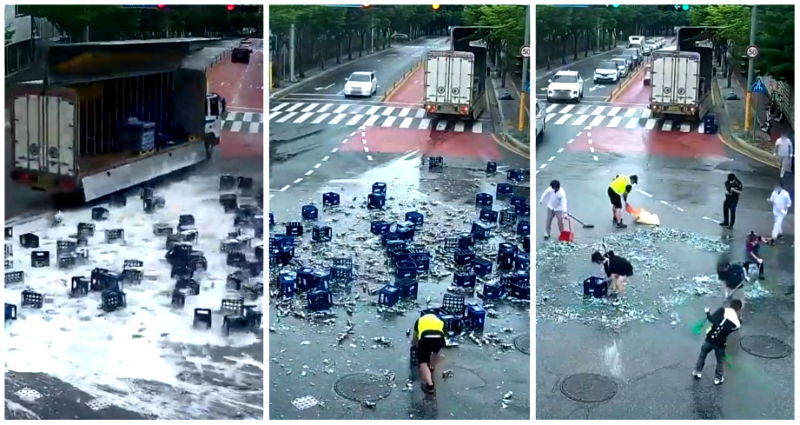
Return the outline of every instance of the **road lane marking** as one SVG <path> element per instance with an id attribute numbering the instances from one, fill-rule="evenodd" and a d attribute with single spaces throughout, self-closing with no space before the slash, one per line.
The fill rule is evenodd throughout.
<path id="1" fill-rule="evenodd" d="M 355 115 L 345 124 L 349 126 L 354 125 L 355 125 L 365 116 L 361 114 L 356 114 L 358 115 Z"/>
<path id="2" fill-rule="evenodd" d="M 589 125 L 589 126 L 594 127 L 599 126 L 605 118 L 605 116 L 601 115 L 597 115 L 592 121 Z"/>
<path id="3" fill-rule="evenodd" d="M 332 114 L 329 113 L 322 113 L 313 120 L 312 119 L 312 124 L 319 124 Z"/>
<path id="4" fill-rule="evenodd" d="M 251 112 L 244 112 L 243 115 L 242 121 L 247 122 L 251 122 L 253 117 L 253 113 Z"/>
<path id="5" fill-rule="evenodd" d="M 412 122 L 413 122 L 413 118 L 411 117 L 406 117 L 408 118 L 404 118 L 404 119 L 399 126 L 399 128 L 409 128 Z"/>
<path id="6" fill-rule="evenodd" d="M 333 148 L 331 151 L 331 153 L 335 153 L 340 149 L 336 148 Z"/>
<path id="7" fill-rule="evenodd" d="M 411 109 L 412 108 L 404 107 L 406 108 L 402 108 L 400 113 L 399 114 L 400 117 L 405 117 L 410 113 Z"/>
<path id="8" fill-rule="evenodd" d="M 591 115 L 581 115 L 571 124 L 574 125 L 579 126 L 583 124 L 590 116 Z M 580 134 L 581 133 L 577 134 L 580 135 Z"/>
<path id="9" fill-rule="evenodd" d="M 342 114 L 340 113 L 330 121 L 329 120 L 328 124 L 335 125 L 342 121 L 347 115 L 348 114 Z"/>
<path id="10" fill-rule="evenodd" d="M 564 150 L 563 146 L 561 149 L 560 147 L 557 151 L 557 153 L 562 153 Z"/>
<path id="11" fill-rule="evenodd" d="M 448 123 L 446 120 L 439 120 L 436 125 L 436 131 L 445 131 Z"/>
<path id="12" fill-rule="evenodd" d="M 318 169 L 322 164 L 321 163 L 317 163 L 316 165 L 315 163 L 314 169 Z"/>
<path id="13" fill-rule="evenodd" d="M 558 104 L 552 104 L 546 108 L 546 112 L 548 113 L 552 112 L 555 108 L 559 106 Z"/>
<path id="14" fill-rule="evenodd" d="M 366 145 L 366 139 L 361 139 L 362 144 L 365 145 Z"/>
<path id="15" fill-rule="evenodd" d="M 259 126 L 262 124 L 258 122 L 250 122 L 249 125 L 248 133 L 252 134 L 259 133 Z"/>
<path id="16" fill-rule="evenodd" d="M 608 114 L 608 115 L 612 116 L 616 116 L 616 115 L 621 109 L 621 107 L 612 107 Z"/>
<path id="17" fill-rule="evenodd" d="M 565 113 L 553 124 L 558 125 L 562 125 L 572 117 L 572 114 L 566 113 Z"/>
<path id="18" fill-rule="evenodd" d="M 546 168 L 547 164 L 548 163 L 544 163 L 542 164 L 541 164 L 539 168 L 542 169 Z"/>
<path id="19" fill-rule="evenodd" d="M 482 133 L 482 122 L 478 121 L 477 121 L 473 123 L 472 128 L 472 132 L 475 133 Z"/>
<path id="20" fill-rule="evenodd" d="M 346 104 L 339 106 L 335 111 L 334 109 L 334 113 L 340 114 L 350 106 L 350 104 Z"/>
<path id="21" fill-rule="evenodd" d="M 567 113 L 571 111 L 575 106 L 576 105 L 568 105 L 559 112 L 561 113 Z"/>
<path id="22" fill-rule="evenodd" d="M 605 108 L 605 106 L 597 106 L 593 112 L 592 111 L 591 115 L 599 115 Z"/>
<path id="23" fill-rule="evenodd" d="M 714 222 L 719 224 L 722 221 L 716 220 L 715 219 L 705 216 L 701 217 L 706 220 Z"/>
<path id="24" fill-rule="evenodd" d="M 664 131 L 671 131 L 672 129 L 673 122 L 670 120 L 665 120 L 663 124 L 661 130 Z"/>
<path id="25" fill-rule="evenodd" d="M 325 104 L 316 112 L 320 113 L 325 112 L 329 109 L 335 105 L 332 104 Z"/>
<path id="26" fill-rule="evenodd" d="M 346 144 L 349 140 L 348 138 L 344 138 L 341 142 L 341 144 Z"/>
<path id="27" fill-rule="evenodd" d="M 576 137 L 578 137 L 582 134 L 582 130 L 580 133 L 579 131 L 576 135 Z"/>
<path id="28" fill-rule="evenodd" d="M 682 123 L 680 127 L 680 131 L 686 133 L 691 131 L 691 125 L 688 123 Z"/>
<path id="29" fill-rule="evenodd" d="M 365 153 L 368 153 L 369 152 L 369 148 L 366 146 L 364 146 L 363 149 Z"/>
<path id="30" fill-rule="evenodd" d="M 308 170 L 305 174 L 305 176 L 309 176 L 314 173 L 314 170 Z"/>
<path id="31" fill-rule="evenodd" d="M 306 112 L 297 119 L 293 121 L 294 124 L 298 124 L 302 123 L 312 116 L 314 114 L 310 112 Z"/>
<path id="32" fill-rule="evenodd" d="M 326 156 L 322 158 L 322 161 L 325 162 L 331 157 L 329 156 L 326 155 Z"/>
<path id="33" fill-rule="evenodd" d="M 464 132 L 465 127 L 465 123 L 463 121 L 459 121 L 454 124 L 454 131 L 457 132 Z"/>
<path id="34" fill-rule="evenodd" d="M 651 119 L 648 119 L 645 125 L 645 129 L 648 130 L 652 130 L 655 126 L 657 122 L 657 120 L 655 119 L 649 118 Z"/>
<path id="35" fill-rule="evenodd" d="M 364 122 L 364 126 L 373 126 L 378 119 L 380 119 L 380 115 L 372 115 Z"/>
<path id="36" fill-rule="evenodd" d="M 289 112 L 275 122 L 282 123 L 283 123 L 287 121 L 299 113 L 295 112 Z M 241 124 L 241 122 L 238 121 L 233 123 L 235 124 Z"/>
<path id="37" fill-rule="evenodd" d="M 305 103 L 294 103 L 291 107 L 287 108 L 287 110 L 288 112 L 292 112 L 300 108 Z"/>
<path id="38" fill-rule="evenodd" d="M 587 105 L 588 106 L 583 106 L 579 108 L 576 112 L 576 114 L 584 114 L 588 112 L 588 110 L 592 107 Z"/>
<path id="39" fill-rule="evenodd" d="M 607 127 L 617 127 L 622 120 L 623 117 L 619 116 L 614 116 L 609 122 L 607 125 Z"/>
<path id="40" fill-rule="evenodd" d="M 639 119 L 638 117 L 632 117 L 634 118 L 630 118 L 625 127 L 625 128 L 630 129 L 634 128 L 638 125 Z"/>
<path id="41" fill-rule="evenodd" d="M 374 160 L 373 159 L 371 155 L 367 155 L 367 159 L 370 161 Z"/>
<path id="42" fill-rule="evenodd" d="M 268 121 L 272 121 L 275 118 L 282 114 L 282 112 L 270 112 L 269 116 Z"/>
<path id="43" fill-rule="evenodd" d="M 559 115 L 556 113 L 550 113 L 546 115 L 545 122 L 548 123 L 554 118 Z"/>
<path id="44" fill-rule="evenodd" d="M 290 188 L 292 186 L 288 185 L 286 185 L 280 189 L 280 192 L 284 192 Z"/>
<path id="45" fill-rule="evenodd" d="M 393 124 L 396 119 L 396 117 L 394 116 L 388 116 L 381 125 L 383 127 L 389 127 Z"/>
<path id="46" fill-rule="evenodd" d="M 598 157 L 595 155 L 593 155 L 593 160 L 595 161 L 599 161 Z"/>
<path id="47" fill-rule="evenodd" d="M 648 109 L 643 109 L 640 117 L 643 118 L 650 118 L 651 114 L 651 111 Z"/>
<path id="48" fill-rule="evenodd" d="M 571 139 L 567 141 L 568 144 L 572 144 L 573 143 L 575 139 Z"/>
<path id="49" fill-rule="evenodd" d="M 637 108 L 627 108 L 627 110 L 624 116 L 626 117 L 630 117 L 634 115 L 637 111 Z"/>
<path id="50" fill-rule="evenodd" d="M 271 110 L 273 111 L 280 111 L 284 108 L 290 104 L 288 103 L 282 103 L 276 106 L 276 107 Z"/>
<path id="51" fill-rule="evenodd" d="M 390 107 L 386 107 L 384 111 L 383 111 L 381 115 L 386 116 L 391 115 L 391 114 L 396 108 L 392 106 L 388 106 Z"/>
<path id="52" fill-rule="evenodd" d="M 650 198 L 653 198 L 653 195 L 641 189 L 638 189 L 637 187 L 636 191 Z"/>
<path id="53" fill-rule="evenodd" d="M 318 103 L 312 103 L 302 109 L 302 112 L 310 112 L 316 107 L 320 104 Z"/>
<path id="54" fill-rule="evenodd" d="M 595 152 L 595 148 L 592 146 L 589 147 L 590 151 L 590 152 L 594 153 Z"/>
<path id="55" fill-rule="evenodd" d="M 303 181 L 303 178 L 298 178 L 296 179 L 295 179 L 293 183 L 296 184 L 297 184 Z"/>
<path id="56" fill-rule="evenodd" d="M 380 106 L 371 106 L 366 112 L 367 115 L 374 115 L 380 108 Z"/>
<path id="57" fill-rule="evenodd" d="M 414 118 L 423 118 L 425 115 L 425 109 L 416 109 L 416 110 Z"/>
<path id="58" fill-rule="evenodd" d="M 232 132 L 240 132 L 242 127 L 243 123 L 239 121 L 237 121 L 232 124 L 231 129 Z"/>
<path id="59" fill-rule="evenodd" d="M 704 128 L 704 126 L 702 122 L 701 121 L 698 125 L 698 133 L 703 134 L 705 133 Z"/>
<path id="60" fill-rule="evenodd" d="M 420 123 L 418 127 L 418 129 L 425 130 L 427 130 L 429 127 L 431 120 L 427 118 L 423 118 Z"/>
<path id="61" fill-rule="evenodd" d="M 554 156 L 550 156 L 552 157 L 548 158 L 548 162 L 552 162 L 556 157 Z"/>

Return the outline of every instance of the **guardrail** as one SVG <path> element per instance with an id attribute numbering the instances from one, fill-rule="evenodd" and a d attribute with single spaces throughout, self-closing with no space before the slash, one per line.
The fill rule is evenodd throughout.
<path id="1" fill-rule="evenodd" d="M 384 90 L 383 97 L 386 98 L 388 94 L 392 93 L 397 87 L 405 82 L 408 76 L 415 72 L 418 67 L 422 64 L 423 60 L 424 59 L 420 59 L 415 62 L 412 66 L 408 68 L 408 70 L 404 72 L 402 76 L 394 82 L 390 88 Z"/>
<path id="2" fill-rule="evenodd" d="M 611 99 L 618 94 L 628 87 L 628 84 L 632 81 L 634 76 L 639 72 L 643 70 L 646 62 L 644 60 L 641 64 L 628 73 L 624 79 L 620 79 L 616 85 L 610 91 L 608 99 Z"/>

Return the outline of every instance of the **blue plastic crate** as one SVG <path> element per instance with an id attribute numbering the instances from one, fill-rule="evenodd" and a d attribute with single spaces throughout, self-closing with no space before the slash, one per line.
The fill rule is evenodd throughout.
<path id="1" fill-rule="evenodd" d="M 472 262 L 473 270 L 477 276 L 483 276 L 491 274 L 492 270 L 492 262 L 488 260 L 479 257 L 475 257 Z"/>
<path id="2" fill-rule="evenodd" d="M 383 182 L 374 182 L 372 186 L 372 194 L 381 194 L 385 196 L 387 193 L 387 184 Z"/>
<path id="3" fill-rule="evenodd" d="M 530 288 L 529 279 L 515 279 L 510 288 L 509 293 L 510 296 L 516 298 L 526 300 L 530 300 Z"/>
<path id="4" fill-rule="evenodd" d="M 511 227 L 517 224 L 517 216 L 516 211 L 512 208 L 508 208 L 500 211 L 499 218 L 499 225 L 502 227 Z"/>
<path id="5" fill-rule="evenodd" d="M 302 236 L 304 231 L 304 229 L 302 223 L 298 222 L 289 222 L 287 223 L 286 224 L 286 235 L 291 236 Z"/>
<path id="6" fill-rule="evenodd" d="M 504 288 L 500 282 L 486 282 L 483 287 L 483 293 L 482 295 L 484 299 L 497 299 L 501 298 L 504 293 Z"/>
<path id="7" fill-rule="evenodd" d="M 416 299 L 418 295 L 418 281 L 415 279 L 399 279 L 395 281 L 395 285 L 400 291 L 400 298 L 411 298 Z"/>
<path id="8" fill-rule="evenodd" d="M 296 288 L 298 292 L 306 291 L 313 288 L 314 280 L 313 274 L 315 269 L 308 267 L 302 267 L 296 271 Z"/>
<path id="9" fill-rule="evenodd" d="M 396 227 L 395 232 L 398 235 L 399 239 L 408 241 L 413 240 L 415 231 L 415 224 L 409 221 L 406 221 L 397 223 Z"/>
<path id="10" fill-rule="evenodd" d="M 418 273 L 428 273 L 430 270 L 430 262 L 431 258 L 430 253 L 426 252 L 412 252 L 410 255 L 412 260 L 416 264 Z"/>
<path id="11" fill-rule="evenodd" d="M 518 236 L 525 236 L 530 234 L 530 222 L 526 220 L 520 220 L 517 225 L 517 227 L 516 232 Z"/>
<path id="12" fill-rule="evenodd" d="M 462 318 L 456 316 L 452 314 L 447 313 L 439 316 L 439 319 L 444 322 L 444 331 L 448 336 L 452 336 L 460 334 L 462 330 Z"/>
<path id="13" fill-rule="evenodd" d="M 327 289 L 317 289 L 308 293 L 307 297 L 308 309 L 312 311 L 317 312 L 327 310 L 331 308 L 333 304 L 331 291 Z"/>
<path id="14" fill-rule="evenodd" d="M 399 246 L 405 247 L 406 241 L 401 239 L 399 235 L 395 232 L 389 232 L 382 235 L 381 239 L 382 245 L 387 246 L 387 253 L 390 249 L 390 247 Z"/>
<path id="15" fill-rule="evenodd" d="M 465 326 L 470 329 L 473 330 L 483 331 L 485 325 L 486 311 L 481 305 L 471 303 L 467 305 L 466 312 Z"/>
<path id="16" fill-rule="evenodd" d="M 317 225 L 312 228 L 312 240 L 315 242 L 330 242 L 333 236 L 332 229 L 330 226 Z"/>
<path id="17" fill-rule="evenodd" d="M 485 170 L 486 174 L 495 174 L 497 171 L 497 163 L 493 161 L 488 161 L 490 162 L 487 162 Z"/>
<path id="18" fill-rule="evenodd" d="M 507 183 L 498 183 L 496 187 L 496 192 L 495 197 L 498 199 L 507 199 L 513 195 L 514 189 L 514 185 Z"/>
<path id="19" fill-rule="evenodd" d="M 526 270 L 530 268 L 530 257 L 527 253 L 517 251 L 515 259 L 515 270 Z"/>
<path id="20" fill-rule="evenodd" d="M 372 221 L 370 225 L 370 233 L 377 235 L 382 235 L 390 232 L 390 223 L 382 220 Z"/>
<path id="21" fill-rule="evenodd" d="M 330 273 L 319 271 L 313 271 L 312 276 L 311 287 L 315 289 L 330 289 L 330 285 L 331 279 Z"/>
<path id="22" fill-rule="evenodd" d="M 523 249 L 526 253 L 530 253 L 530 237 L 531 236 L 527 235 L 522 238 L 522 241 Z"/>
<path id="23" fill-rule="evenodd" d="M 530 214 L 530 206 L 531 205 L 526 202 L 515 206 L 515 213 L 519 216 L 529 216 Z"/>
<path id="24" fill-rule="evenodd" d="M 376 193 L 372 193 L 368 195 L 368 200 L 367 205 L 368 209 L 383 209 L 385 205 L 386 198 L 384 194 Z"/>
<path id="25" fill-rule="evenodd" d="M 8 303 L 4 303 L 5 308 L 4 309 L 4 321 L 11 320 L 16 320 L 17 318 L 17 306 L 13 304 Z"/>
<path id="26" fill-rule="evenodd" d="M 475 241 L 472 233 L 462 233 L 457 239 L 457 249 L 470 249 L 473 245 Z"/>
<path id="27" fill-rule="evenodd" d="M 443 299 L 442 306 L 443 310 L 458 317 L 463 317 L 464 313 L 465 305 L 465 296 L 456 294 L 447 293 L 443 294 Z"/>
<path id="28" fill-rule="evenodd" d="M 312 205 L 308 204 L 310 205 L 303 205 L 301 211 L 303 220 L 314 220 L 318 219 L 318 210 L 316 206 Z"/>
<path id="29" fill-rule="evenodd" d="M 275 224 L 275 218 L 273 213 L 271 212 L 269 212 L 269 227 L 272 228 Z"/>
<path id="30" fill-rule="evenodd" d="M 75 276 L 71 278 L 71 286 L 70 295 L 73 297 L 79 297 L 87 295 L 89 293 L 90 283 L 90 279 L 84 276 Z"/>
<path id="31" fill-rule="evenodd" d="M 500 269 L 505 270 L 513 268 L 516 261 L 517 250 L 516 246 L 510 243 L 506 242 L 501 242 L 498 246 L 497 262 Z"/>
<path id="32" fill-rule="evenodd" d="M 519 169 L 509 169 L 506 176 L 508 181 L 521 182 L 524 180 L 524 174 L 523 170 Z"/>
<path id="33" fill-rule="evenodd" d="M 493 198 L 491 194 L 487 193 L 477 193 L 475 203 L 476 207 L 480 207 L 491 208 L 493 203 Z"/>
<path id="34" fill-rule="evenodd" d="M 126 307 L 126 295 L 124 292 L 116 290 L 107 290 L 102 292 L 101 296 L 102 302 L 102 307 L 105 312 L 112 312 L 120 308 Z"/>
<path id="35" fill-rule="evenodd" d="M 293 298 L 295 293 L 297 277 L 296 273 L 288 271 L 284 271 L 279 274 L 278 279 L 279 283 L 280 295 L 285 298 Z"/>
<path id="36" fill-rule="evenodd" d="M 212 325 L 212 313 L 211 309 L 205 308 L 195 308 L 193 316 L 193 328 L 199 328 L 210 329 Z"/>
<path id="37" fill-rule="evenodd" d="M 424 215 L 416 211 L 412 211 L 405 214 L 405 220 L 414 224 L 416 230 L 422 229 L 424 222 Z"/>
<path id="38" fill-rule="evenodd" d="M 42 308 L 44 301 L 44 295 L 40 293 L 35 292 L 31 290 L 25 290 L 22 292 L 21 305 L 23 307 L 30 306 L 30 307 L 39 309 Z"/>
<path id="39" fill-rule="evenodd" d="M 417 270 L 417 266 L 413 261 L 409 260 L 402 260 L 396 262 L 395 267 L 395 277 L 398 279 L 412 279 L 416 278 Z"/>
<path id="40" fill-rule="evenodd" d="M 443 169 L 444 165 L 444 158 L 440 156 L 434 156 L 428 158 L 429 171 L 440 171 Z"/>
<path id="41" fill-rule="evenodd" d="M 475 240 L 484 240 L 488 239 L 492 237 L 493 231 L 495 226 L 492 224 L 479 221 L 474 221 L 472 225 L 471 232 L 472 235 Z"/>
<path id="42" fill-rule="evenodd" d="M 333 192 L 328 192 L 323 194 L 322 198 L 323 206 L 327 207 L 340 205 L 340 194 Z"/>
<path id="43" fill-rule="evenodd" d="M 475 257 L 475 255 L 471 250 L 459 249 L 454 254 L 454 261 L 456 265 L 467 265 L 471 263 Z"/>
<path id="44" fill-rule="evenodd" d="M 378 303 L 390 307 L 395 305 L 399 301 L 400 297 L 400 290 L 398 287 L 390 285 L 385 285 L 378 293 Z"/>
<path id="45" fill-rule="evenodd" d="M 455 286 L 469 288 L 474 288 L 476 284 L 476 279 L 477 277 L 475 273 L 471 271 L 456 271 L 454 274 L 454 278 L 453 283 Z"/>
<path id="46" fill-rule="evenodd" d="M 491 223 L 496 223 L 498 219 L 498 211 L 493 210 L 489 208 L 484 208 L 480 210 L 479 216 L 479 220 Z"/>
<path id="47" fill-rule="evenodd" d="M 508 291 L 517 278 L 514 274 L 504 274 L 506 275 L 502 275 L 499 279 L 499 283 L 503 288 L 506 291 Z"/>

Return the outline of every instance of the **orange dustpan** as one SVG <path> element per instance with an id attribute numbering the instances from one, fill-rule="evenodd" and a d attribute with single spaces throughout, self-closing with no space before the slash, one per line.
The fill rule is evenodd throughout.
<path id="1" fill-rule="evenodd" d="M 635 208 L 631 205 L 626 203 L 626 210 L 627 212 L 635 217 L 637 217 L 640 213 L 640 209 Z"/>

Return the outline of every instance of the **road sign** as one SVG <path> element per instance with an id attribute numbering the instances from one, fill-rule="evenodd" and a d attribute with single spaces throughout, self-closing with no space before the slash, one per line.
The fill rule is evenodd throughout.
<path id="1" fill-rule="evenodd" d="M 760 79 L 753 83 L 753 84 L 751 88 L 751 92 L 756 93 L 766 93 L 767 91 L 765 86 L 761 80 Z"/>
<path id="2" fill-rule="evenodd" d="M 756 58 L 759 54 L 759 50 L 758 46 L 754 45 L 749 45 L 746 50 L 746 55 L 750 58 Z"/>
<path id="3" fill-rule="evenodd" d="M 523 46 L 520 51 L 522 57 L 527 58 L 531 57 L 530 56 L 530 46 Z"/>

